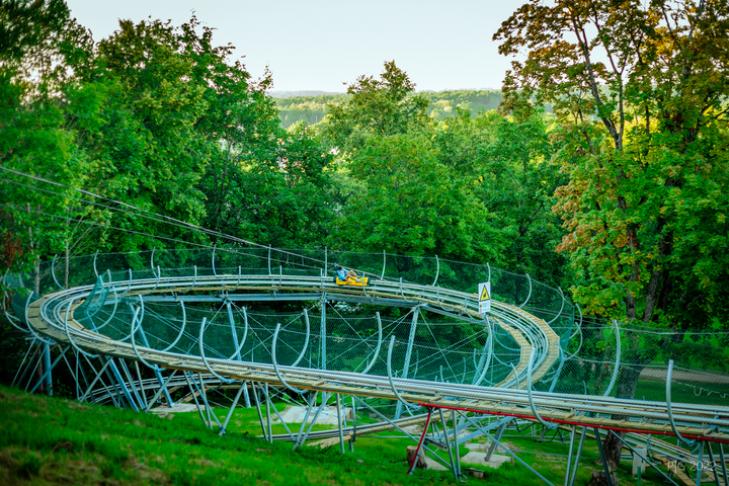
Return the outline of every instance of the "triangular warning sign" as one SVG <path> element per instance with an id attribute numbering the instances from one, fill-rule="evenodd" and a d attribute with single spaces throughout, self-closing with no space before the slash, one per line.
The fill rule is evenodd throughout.
<path id="1" fill-rule="evenodd" d="M 490 297 L 487 285 L 483 285 L 479 296 L 479 301 L 483 301 L 490 300 Z"/>

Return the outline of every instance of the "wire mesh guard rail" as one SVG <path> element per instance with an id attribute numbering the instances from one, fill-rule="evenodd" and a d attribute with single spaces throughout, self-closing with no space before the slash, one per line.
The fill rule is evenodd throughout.
<path id="1" fill-rule="evenodd" d="M 427 421 L 420 438 L 412 437 L 421 448 L 434 410 L 454 413 L 453 438 L 444 433 L 443 443 L 457 445 L 466 431 L 479 432 L 498 443 L 490 425 L 525 419 L 549 427 L 580 427 L 584 430 L 676 437 L 685 448 L 703 451 L 704 444 L 720 443 L 717 462 L 726 472 L 722 444 L 729 441 L 729 406 L 671 403 L 671 363 L 668 367 L 665 402 L 612 398 L 621 363 L 621 339 L 617 325 L 583 330 L 581 313 L 561 291 L 520 275 L 488 266 L 432 258 L 382 254 L 263 248 L 229 247 L 104 254 L 53 260 L 26 275 L 6 274 L 3 278 L 5 314 L 12 324 L 30 336 L 27 365 L 18 372 L 22 380 L 36 357 L 43 372 L 32 388 L 52 388 L 51 370 L 69 354 L 90 366 L 92 379 L 76 373 L 78 399 L 112 402 L 145 411 L 162 402 L 173 404 L 173 389 L 188 386 L 205 422 L 224 430 L 241 396 L 247 405 L 265 396 L 268 426 L 261 421 L 263 434 L 272 441 L 269 386 L 281 397 L 304 399 L 308 416 L 315 420 L 328 400 L 348 396 L 365 408 L 372 399 L 391 400 L 395 408 L 375 426 L 401 428 L 408 423 Z M 238 390 L 224 424 L 210 411 L 205 392 L 211 387 L 228 387 Z M 338 286 L 332 277 L 338 264 L 370 277 L 365 287 Z M 491 282 L 491 311 L 482 316 L 475 290 L 478 282 Z M 302 428 L 284 435 L 299 447 L 312 432 Z M 448 444 L 448 464 L 457 476 L 461 474 L 456 455 Z M 352 432 L 339 418 L 337 433 L 341 442 Z M 136 377 L 126 362 L 140 363 Z M 575 481 L 569 464 L 565 482 Z M 59 350 L 52 362 L 50 348 Z"/>

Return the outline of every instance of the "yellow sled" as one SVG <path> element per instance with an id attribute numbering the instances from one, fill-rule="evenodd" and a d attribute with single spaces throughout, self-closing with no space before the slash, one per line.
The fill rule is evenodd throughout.
<path id="1" fill-rule="evenodd" d="M 347 276 L 346 280 L 342 280 L 336 275 L 335 280 L 336 285 L 341 286 L 366 287 L 368 284 L 368 277 L 364 276 Z"/>

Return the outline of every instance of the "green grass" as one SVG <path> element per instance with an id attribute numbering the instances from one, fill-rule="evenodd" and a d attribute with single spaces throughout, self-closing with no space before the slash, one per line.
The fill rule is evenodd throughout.
<path id="1" fill-rule="evenodd" d="M 0 388 L 0 414 L 2 418 L 0 440 L 0 484 L 30 483 L 117 484 L 321 484 L 414 484 L 453 483 L 452 477 L 445 472 L 421 471 L 410 477 L 406 476 L 405 447 L 384 456 L 357 449 L 353 454 L 340 455 L 337 447 L 325 449 L 307 447 L 292 453 L 290 442 L 269 444 L 231 425 L 228 434 L 222 437 L 204 427 L 196 413 L 173 414 L 163 418 L 150 414 L 138 414 L 128 410 L 82 404 L 69 400 L 26 394 L 11 388 Z M 258 427 L 255 411 L 241 409 L 234 420 Z"/>
<path id="2" fill-rule="evenodd" d="M 0 484 L 258 484 L 455 484 L 450 472 L 418 470 L 411 476 L 406 476 L 405 448 L 413 443 L 410 439 L 393 437 L 399 435 L 394 431 L 385 431 L 375 435 L 358 437 L 352 452 L 341 455 L 337 446 L 324 449 L 309 445 L 294 453 L 289 442 L 268 443 L 254 436 L 261 432 L 255 409 L 237 409 L 224 437 L 203 426 L 196 412 L 173 414 L 164 417 L 108 407 L 83 404 L 70 400 L 27 394 L 11 388 L 0 387 Z M 562 483 L 568 444 L 557 440 L 541 442 L 524 431 L 510 433 L 505 441 L 524 459 L 552 481 Z M 487 480 L 494 484 L 541 484 L 539 480 L 519 464 L 510 463 L 495 470 L 482 465 L 463 465 L 485 471 Z M 594 440 L 586 440 L 577 484 L 587 483 L 593 471 L 600 469 Z M 629 463 L 625 461 L 621 479 L 625 485 L 634 481 L 628 477 Z M 481 480 L 470 478 L 465 482 L 482 484 Z M 360 423 L 373 420 L 363 415 L 359 419 Z M 223 419 L 225 411 L 221 408 L 215 413 Z M 274 431 L 284 428 L 276 425 Z"/>

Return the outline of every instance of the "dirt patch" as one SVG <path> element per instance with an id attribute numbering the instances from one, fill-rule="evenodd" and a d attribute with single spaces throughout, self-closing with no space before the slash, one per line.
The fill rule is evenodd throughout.
<path id="1" fill-rule="evenodd" d="M 80 484 L 87 484 L 104 482 L 107 484 L 114 484 L 113 480 L 109 478 L 104 478 L 100 469 L 95 462 L 81 459 L 73 459 L 69 457 L 61 462 L 59 461 L 53 461 L 43 464 L 39 476 L 44 480 L 55 483 Z"/>
<path id="2" fill-rule="evenodd" d="M 39 473 L 41 466 L 41 459 L 39 454 L 28 449 L 14 448 L 8 448 L 0 451 L 0 478 L 2 478 L 2 484 L 12 484 L 19 481 L 30 480 Z"/>
<path id="3" fill-rule="evenodd" d="M 53 446 L 52 451 L 52 452 L 56 452 L 62 450 L 69 452 L 70 452 L 74 451 L 75 447 L 73 443 L 69 441 L 59 441 Z"/>
<path id="4" fill-rule="evenodd" d="M 132 458 L 125 463 L 125 467 L 134 469 L 137 475 L 135 483 L 164 484 L 171 484 L 170 478 L 160 470 L 149 466 L 143 462 L 139 461 L 135 458 Z"/>
<path id="5" fill-rule="evenodd" d="M 86 410 L 90 409 L 90 407 L 77 401 L 69 401 L 68 403 L 68 407 L 75 410 Z"/>

